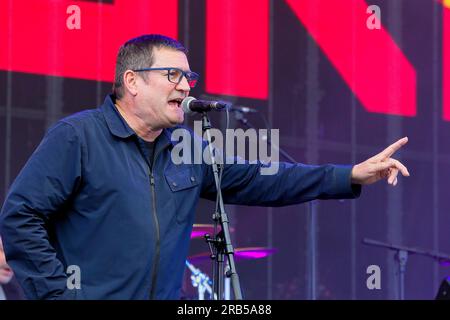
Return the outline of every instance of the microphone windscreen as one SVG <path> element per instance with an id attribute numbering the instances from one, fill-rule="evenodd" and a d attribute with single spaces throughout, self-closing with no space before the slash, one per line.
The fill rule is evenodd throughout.
<path id="1" fill-rule="evenodd" d="M 181 107 L 184 112 L 184 113 L 188 114 L 192 114 L 193 112 L 189 107 L 190 102 L 195 100 L 197 99 L 191 96 L 187 96 L 189 97 L 184 98 L 181 104 Z"/>

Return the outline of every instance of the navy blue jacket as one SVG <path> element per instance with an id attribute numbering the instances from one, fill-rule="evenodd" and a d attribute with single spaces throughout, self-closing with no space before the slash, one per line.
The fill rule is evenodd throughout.
<path id="1" fill-rule="evenodd" d="M 203 164 L 192 165 L 184 164 L 176 165 L 171 161 L 170 152 L 177 142 L 171 141 L 171 129 L 165 129 L 157 140 L 153 166 L 151 171 L 134 132 L 122 118 L 113 103 L 113 97 L 108 96 L 101 107 L 76 114 L 61 120 L 49 130 L 10 188 L 0 215 L 0 228 L 8 261 L 29 299 L 178 299 L 180 291 L 196 206 L 200 197 L 215 200 L 215 184 L 210 166 Z M 225 165 L 222 180 L 223 195 L 225 203 L 266 206 L 278 206 L 294 204 L 314 199 L 354 198 L 360 194 L 360 186 L 352 185 L 350 179 L 351 167 L 330 165 L 320 166 L 281 163 L 277 175 L 260 175 L 260 164 Z M 80 267 L 81 289 L 67 289 L 67 268 L 72 265 Z"/>

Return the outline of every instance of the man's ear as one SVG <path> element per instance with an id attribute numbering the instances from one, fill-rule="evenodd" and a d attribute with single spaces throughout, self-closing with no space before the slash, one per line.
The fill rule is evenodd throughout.
<path id="1" fill-rule="evenodd" d="M 131 95 L 136 96 L 137 94 L 137 74 L 131 70 L 126 70 L 123 76 L 123 81 L 126 92 L 127 90 Z"/>

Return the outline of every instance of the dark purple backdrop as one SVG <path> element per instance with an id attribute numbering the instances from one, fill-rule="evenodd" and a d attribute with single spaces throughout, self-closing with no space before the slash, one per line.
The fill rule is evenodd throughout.
<path id="1" fill-rule="evenodd" d="M 411 142 L 396 156 L 408 166 L 412 177 L 400 180 L 395 189 L 384 183 L 364 187 L 361 198 L 355 201 L 323 201 L 314 203 L 314 219 L 311 223 L 311 207 L 306 204 L 275 209 L 238 206 L 227 206 L 234 232 L 232 236 L 236 247 L 262 246 L 276 248 L 278 252 L 266 259 L 238 261 L 237 267 L 246 299 L 396 299 L 398 294 L 397 266 L 393 250 L 363 245 L 361 241 L 365 237 L 391 243 L 450 254 L 450 203 L 447 198 L 450 173 L 450 147 L 446 140 L 450 132 L 450 123 L 442 120 L 442 6 L 435 1 L 415 0 L 372 0 L 367 3 L 381 6 L 382 23 L 417 71 L 418 112 L 416 117 L 404 117 L 370 113 L 365 110 L 284 1 L 271 0 L 270 98 L 266 101 L 224 96 L 238 104 L 257 106 L 280 133 L 281 147 L 300 162 L 317 164 L 328 163 L 356 163 L 371 156 L 402 136 L 408 136 Z M 50 125 L 61 116 L 98 105 L 110 90 L 111 84 L 0 71 L 0 200 L 3 201 L 5 192 Z M 180 24 L 179 39 L 189 47 L 191 69 L 205 75 L 205 1 L 180 0 Z M 441 266 L 429 257 L 413 255 L 408 258 L 405 287 L 407 299 L 433 299 L 441 280 L 450 273 L 450 267 Z M 366 267 L 374 264 L 381 267 L 381 290 L 368 290 L 366 286 Z M 197 223 L 210 223 L 215 204 L 202 200 L 198 208 Z M 207 251 L 207 246 L 199 239 L 193 239 L 191 247 L 191 254 Z M 186 275 L 185 289 L 188 297 L 194 297 L 195 291 Z M 224 119 L 215 114 L 211 119 L 217 127 L 224 128 Z M 190 93 L 198 98 L 204 93 L 204 83 Z M 264 124 L 260 117 L 252 115 L 249 119 L 262 128 Z M 210 272 L 209 264 L 197 264 L 203 271 Z M 240 126 L 233 119 L 232 126 Z"/>

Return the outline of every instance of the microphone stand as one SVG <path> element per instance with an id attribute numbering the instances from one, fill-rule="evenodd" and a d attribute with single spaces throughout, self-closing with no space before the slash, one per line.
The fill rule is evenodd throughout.
<path id="1" fill-rule="evenodd" d="M 199 300 L 205 300 L 205 291 L 207 291 L 212 299 L 213 297 L 213 291 L 210 285 L 211 282 L 208 276 L 202 272 L 186 260 L 186 265 L 190 270 L 192 274 L 191 277 L 192 284 L 193 286 L 198 288 L 198 294 Z"/>
<path id="2" fill-rule="evenodd" d="M 408 254 L 417 254 L 427 256 L 440 262 L 444 261 L 449 263 L 450 259 L 450 255 L 434 252 L 428 251 L 421 249 L 403 246 L 387 243 L 382 242 L 375 240 L 364 238 L 362 242 L 367 245 L 387 248 L 388 249 L 397 251 L 396 257 L 395 257 L 398 263 L 399 277 L 398 287 L 399 289 L 399 300 L 405 300 L 405 277 Z"/>
<path id="3" fill-rule="evenodd" d="M 231 284 L 233 288 L 234 298 L 237 300 L 243 300 L 242 295 L 239 278 L 236 269 L 234 258 L 234 249 L 231 243 L 231 238 L 230 233 L 228 216 L 225 211 L 220 184 L 219 169 L 215 158 L 210 134 L 211 124 L 206 112 L 202 112 L 202 130 L 206 135 L 213 173 L 217 192 L 216 205 L 216 211 L 213 216 L 214 223 L 220 222 L 221 230 L 212 240 L 209 235 L 205 235 L 205 239 L 209 246 L 212 253 L 211 258 L 215 259 L 214 278 L 213 285 L 215 294 L 218 300 L 223 300 L 224 263 L 224 257 L 226 256 L 228 262 L 226 276 L 231 279 Z"/>
<path id="4" fill-rule="evenodd" d="M 310 251 L 311 257 L 309 266 L 311 275 L 309 276 L 311 282 L 310 291 L 310 299 L 316 300 L 316 235 L 316 226 L 315 201 L 310 201 L 309 204 L 310 222 L 309 220 L 310 230 L 310 235 L 309 239 L 310 245 Z M 256 129 L 256 127 L 251 123 L 248 120 L 240 110 L 234 110 L 233 114 L 238 121 L 248 128 Z M 267 143 L 271 146 L 275 146 L 278 151 L 284 158 L 293 163 L 297 163 L 297 161 L 285 151 L 277 145 L 272 144 L 268 129 Z"/>

